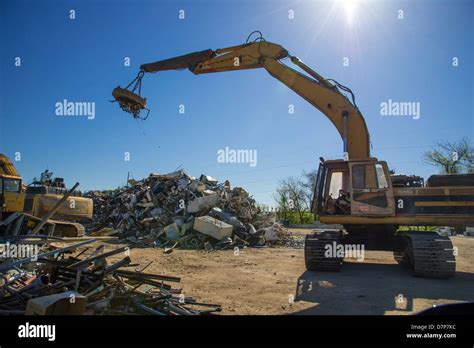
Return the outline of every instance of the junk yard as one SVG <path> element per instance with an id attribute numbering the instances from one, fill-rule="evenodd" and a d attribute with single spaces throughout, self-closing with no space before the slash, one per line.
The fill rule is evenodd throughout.
<path id="1" fill-rule="evenodd" d="M 230 10 L 238 19 L 240 35 L 208 30 L 195 5 L 179 11 L 167 5 L 146 13 L 132 6 L 129 15 L 139 19 L 139 29 L 123 30 L 128 17 L 109 8 L 90 12 L 82 8 L 52 13 L 46 18 L 61 29 L 38 23 L 39 38 L 28 44 L 46 43 L 36 54 L 17 47 L 17 40 L 7 41 L 16 67 L 5 71 L 10 86 L 23 86 L 2 99 L 0 176 L 0 316 L 81 315 L 216 316 L 237 315 L 407 315 L 472 312 L 474 297 L 474 148 L 472 144 L 472 102 L 458 93 L 442 97 L 426 83 L 437 71 L 450 89 L 472 90 L 472 75 L 450 61 L 457 54 L 463 65 L 471 55 L 449 45 L 442 59 L 425 62 L 429 68 L 410 65 L 418 59 L 393 58 L 394 65 L 376 63 L 387 60 L 386 53 L 404 51 L 400 48 L 358 52 L 352 43 L 339 48 L 341 18 L 353 8 L 334 2 L 342 16 L 329 32 L 291 26 L 292 35 L 260 22 L 297 23 L 309 13 L 321 12 L 308 2 L 290 19 L 292 8 L 277 11 L 268 4 L 255 4 L 259 19 L 246 19 L 250 10 Z M 412 49 L 424 61 L 440 54 L 421 44 L 423 35 L 394 28 L 391 46 L 417 38 Z M 452 18 L 462 23 L 462 15 L 437 8 L 432 18 Z M 77 51 L 54 48 L 57 42 L 79 40 Z M 405 17 L 394 11 L 386 25 L 400 25 Z M 309 36 L 312 31 L 324 36 L 337 31 L 337 38 L 321 40 Z M 34 89 L 52 76 L 58 76 L 57 84 Z M 231 15 L 223 21 L 216 14 L 214 26 L 235 21 Z M 121 20 L 94 17 L 111 11 Z M 53 64 L 43 59 L 52 52 L 60 52 Z M 160 23 L 168 12 L 176 14 L 172 22 Z M 374 39 L 377 47 L 389 44 L 374 33 Z M 27 136 L 10 135 L 12 129 L 22 129 Z M 457 101 L 448 111 L 442 100 Z M 410 18 L 418 13 L 406 4 Z M 410 101 L 397 102 L 392 94 Z M 192 41 L 184 32 L 197 34 Z M 446 113 L 453 113 L 448 125 Z"/>
<path id="2" fill-rule="evenodd" d="M 104 314 L 183 315 L 232 314 L 412 314 L 435 305 L 469 301 L 473 289 L 474 269 L 470 257 L 474 251 L 474 240 L 469 233 L 448 237 L 436 233 L 437 239 L 451 241 L 450 251 L 456 250 L 456 272 L 447 280 L 419 278 L 413 277 L 413 269 L 399 267 L 392 251 L 375 251 L 347 254 L 342 272 L 333 272 L 308 270 L 308 251 L 305 243 L 324 231 L 342 231 L 344 226 L 316 224 L 291 227 L 284 221 L 278 221 L 278 213 L 262 211 L 248 192 L 240 187 L 232 187 L 228 181 L 221 183 L 209 175 L 190 176 L 183 170 L 162 174 L 153 173 L 143 180 L 130 180 L 128 186 L 112 191 L 91 191 L 83 194 L 74 187 L 68 191 L 63 181 L 47 178 L 22 189 L 21 177 L 7 156 L 3 155 L 1 165 L 5 204 L 23 208 L 3 215 L 1 226 L 5 243 L 2 247 L 0 313 L 5 315 Z M 77 203 L 83 210 L 75 215 Z M 44 209 L 32 216 L 39 206 Z M 446 281 L 454 288 L 444 287 Z"/>

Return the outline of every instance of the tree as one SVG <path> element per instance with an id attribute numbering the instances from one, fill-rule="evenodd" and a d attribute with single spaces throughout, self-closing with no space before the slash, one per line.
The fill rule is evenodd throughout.
<path id="1" fill-rule="evenodd" d="M 442 174 L 453 174 L 465 172 L 470 173 L 474 173 L 474 150 L 468 138 L 465 137 L 460 140 L 455 142 L 443 141 L 439 141 L 435 143 L 435 149 L 428 151 L 423 154 L 423 160 L 430 165 L 437 166 L 440 170 Z"/>
<path id="2" fill-rule="evenodd" d="M 311 204 L 313 199 L 314 191 L 316 183 L 317 177 L 317 170 L 313 170 L 308 172 L 304 171 L 303 172 L 302 176 L 303 178 L 302 185 L 305 191 L 306 201 L 307 206 L 311 208 Z"/>
<path id="3" fill-rule="evenodd" d="M 277 192 L 273 194 L 273 197 L 276 203 L 277 209 L 279 213 L 279 218 L 281 218 L 285 220 L 288 219 L 288 216 L 291 209 L 290 207 L 289 200 L 288 196 L 285 189 L 280 186 L 279 186 L 276 191 Z"/>
<path id="4" fill-rule="evenodd" d="M 305 187 L 303 182 L 293 177 L 290 177 L 281 181 L 280 181 L 276 192 L 275 199 L 279 209 L 286 218 L 288 212 L 293 211 L 297 213 L 299 219 L 299 223 L 302 224 L 304 223 L 304 217 L 305 213 L 309 209 Z"/>

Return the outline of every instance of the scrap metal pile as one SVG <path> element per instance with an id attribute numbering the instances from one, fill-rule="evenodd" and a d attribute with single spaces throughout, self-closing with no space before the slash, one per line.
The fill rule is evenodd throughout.
<path id="1" fill-rule="evenodd" d="M 164 315 L 198 315 L 221 311 L 220 305 L 201 303 L 180 293 L 181 289 L 174 288 L 166 282 L 178 283 L 181 279 L 173 276 L 144 273 L 149 264 L 140 269 L 130 268 L 139 266 L 131 263 L 130 257 L 126 256 L 112 263 L 108 262 L 107 258 L 121 253 L 126 255 L 130 248 L 137 247 L 138 243 L 105 252 L 103 244 L 93 250 L 89 247 L 78 249 L 96 241 L 92 239 L 69 246 L 60 246 L 49 243 L 42 247 L 42 252 L 26 258 L 5 261 L 0 264 L 0 314 L 53 315 L 58 314 L 68 315 L 77 314 L 141 314 Z M 15 248 L 22 244 L 14 244 Z"/>
<path id="2" fill-rule="evenodd" d="M 189 249 L 205 249 L 209 250 L 233 248 L 237 246 L 262 246 L 267 243 L 277 243 L 288 237 L 288 232 L 275 222 L 275 214 L 261 211 L 257 206 L 255 201 L 243 188 L 237 187 L 231 189 L 229 181 L 221 183 L 209 176 L 201 175 L 199 179 L 188 175 L 182 169 L 165 175 L 153 174 L 141 181 L 129 180 L 130 186 L 110 192 L 89 192 L 86 196 L 92 198 L 94 203 L 94 220 L 88 228 L 91 235 L 116 235 L 131 242 L 142 240 L 151 245 L 162 247 L 168 250 L 178 247 Z"/>

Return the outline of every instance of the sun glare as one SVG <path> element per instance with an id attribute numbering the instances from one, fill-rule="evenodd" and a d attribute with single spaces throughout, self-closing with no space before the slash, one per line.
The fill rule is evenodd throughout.
<path id="1" fill-rule="evenodd" d="M 357 9 L 357 0 L 338 0 L 339 5 L 344 11 L 346 15 L 347 21 L 350 25 L 353 21 L 353 20 L 355 13 Z"/>

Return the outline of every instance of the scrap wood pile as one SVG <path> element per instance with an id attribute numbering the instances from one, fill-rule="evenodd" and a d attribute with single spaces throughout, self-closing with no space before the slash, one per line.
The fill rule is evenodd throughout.
<path id="1" fill-rule="evenodd" d="M 262 246 L 268 243 L 277 243 L 288 237 L 288 232 L 279 224 L 275 222 L 276 214 L 262 211 L 257 206 L 255 201 L 243 188 L 235 187 L 231 189 L 229 181 L 221 183 L 209 176 L 201 175 L 199 179 L 188 175 L 182 169 L 165 175 L 153 174 L 141 181 L 129 180 L 130 187 L 105 192 L 93 191 L 85 194 L 94 201 L 94 220 L 88 227 L 91 235 L 116 235 L 131 242 L 143 240 L 149 245 L 158 246 L 170 250 L 175 247 L 190 249 L 225 249 L 240 246 Z"/>
<path id="2" fill-rule="evenodd" d="M 180 283 L 180 278 L 171 276 L 146 273 L 143 268 L 139 270 L 129 267 L 135 267 L 128 256 L 112 263 L 107 262 L 107 258 L 125 252 L 130 248 L 136 247 L 138 243 L 106 252 L 103 245 L 90 251 L 88 247 L 81 251 L 77 249 L 96 240 L 90 240 L 65 247 L 56 246 L 50 242 L 48 249 L 32 257 L 0 263 L 0 314 L 23 314 L 38 315 L 61 314 L 129 314 L 178 315 L 198 315 L 221 311 L 220 305 L 200 303 L 193 298 L 184 296 L 179 289 L 173 287 L 167 283 Z"/>

